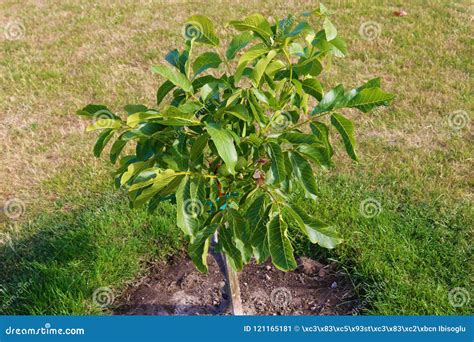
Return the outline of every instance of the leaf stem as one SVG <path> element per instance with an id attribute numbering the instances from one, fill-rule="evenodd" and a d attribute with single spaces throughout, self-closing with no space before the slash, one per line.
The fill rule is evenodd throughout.
<path id="1" fill-rule="evenodd" d="M 283 133 L 289 131 L 290 131 L 296 128 L 304 125 L 315 120 L 316 119 L 331 113 L 329 110 L 328 112 L 322 113 L 322 114 L 311 117 L 311 118 L 304 121 L 296 124 L 283 130 Z"/>
<path id="2" fill-rule="evenodd" d="M 177 172 L 176 175 L 184 175 L 199 176 L 206 178 L 210 178 L 217 179 L 218 177 L 214 175 L 209 175 L 196 173 L 190 172 Z"/>
<path id="3" fill-rule="evenodd" d="M 221 50 L 216 48 L 217 53 L 219 54 L 223 61 L 226 67 L 227 71 L 230 74 L 228 75 L 232 75 L 232 70 L 231 72 L 230 64 L 229 64 L 227 59 L 224 54 L 220 51 Z"/>

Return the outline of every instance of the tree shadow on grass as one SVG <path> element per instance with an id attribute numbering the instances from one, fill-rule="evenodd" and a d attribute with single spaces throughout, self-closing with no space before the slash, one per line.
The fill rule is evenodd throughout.
<path id="1" fill-rule="evenodd" d="M 19 236 L 10 235 L 0 249 L 0 314 L 54 314 L 65 313 L 69 310 L 60 304 L 62 296 L 72 299 L 75 295 L 70 291 L 77 287 L 79 275 L 72 270 L 79 268 L 73 265 L 92 265 L 96 257 L 96 249 L 93 243 L 94 233 L 88 225 L 81 224 L 85 210 L 78 210 L 71 213 L 63 214 L 55 214 L 46 218 L 42 217 L 37 221 L 19 227 Z M 78 298 L 82 294 L 77 294 Z"/>
<path id="2" fill-rule="evenodd" d="M 0 246 L 0 314 L 38 314 L 43 315 L 100 314 L 113 308 L 114 300 L 127 282 L 134 280 L 143 269 L 144 261 L 152 259 L 162 259 L 182 250 L 183 238 L 176 228 L 173 208 L 167 203 L 162 203 L 152 215 L 147 214 L 145 210 L 130 210 L 126 197 L 119 193 L 108 193 L 103 196 L 90 201 L 86 208 L 41 215 L 31 222 L 19 226 L 7 241 Z"/>

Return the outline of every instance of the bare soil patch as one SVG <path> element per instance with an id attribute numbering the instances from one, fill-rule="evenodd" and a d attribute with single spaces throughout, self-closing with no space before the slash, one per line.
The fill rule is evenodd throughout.
<path id="1" fill-rule="evenodd" d="M 239 275 L 244 310 L 247 315 L 339 315 L 350 314 L 357 302 L 352 284 L 344 273 L 338 271 L 335 264 L 323 264 L 307 258 L 300 258 L 297 271 L 287 273 L 277 270 L 270 262 L 259 265 L 251 262 Z M 125 315 L 229 315 L 228 300 L 221 295 L 225 286 L 224 279 L 214 259 L 210 256 L 208 260 L 209 274 L 202 274 L 197 271 L 189 258 L 182 256 L 172 258 L 167 264 L 162 263 L 153 266 L 150 273 L 129 287 L 117 302 L 114 314 Z"/>

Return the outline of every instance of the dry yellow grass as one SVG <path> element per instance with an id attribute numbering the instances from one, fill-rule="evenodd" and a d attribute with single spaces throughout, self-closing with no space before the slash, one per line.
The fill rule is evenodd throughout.
<path id="1" fill-rule="evenodd" d="M 0 6 L 0 68 L 0 205 L 14 198 L 25 204 L 26 212 L 16 221 L 0 215 L 0 267 L 13 296 L 22 283 L 36 279 L 11 309 L 12 313 L 64 314 L 89 312 L 91 294 L 96 287 L 105 285 L 120 288 L 143 270 L 141 262 L 179 248 L 182 242 L 175 230 L 171 206 L 164 205 L 159 215 L 150 217 L 127 209 L 122 197 L 109 195 L 111 184 L 110 169 L 104 159 L 95 159 L 91 152 L 95 136 L 84 132 L 85 124 L 74 113 L 87 103 L 102 103 L 119 112 L 126 103 L 154 104 L 156 88 L 162 81 L 150 72 L 150 66 L 162 62 L 165 54 L 182 43 L 181 25 L 188 16 L 199 13 L 211 17 L 217 24 L 221 37 L 226 34 L 225 22 L 256 12 L 280 16 L 316 8 L 316 1 L 161 1 L 32 1 L 2 0 Z M 472 84 L 472 30 L 474 7 L 470 1 L 429 0 L 425 1 L 328 0 L 323 2 L 337 13 L 333 19 L 341 36 L 348 41 L 350 55 L 345 59 L 336 61 L 323 79 L 327 89 L 341 82 L 351 87 L 376 76 L 383 77 L 383 88 L 398 95 L 392 106 L 366 115 L 346 111 L 356 123 L 361 163 L 354 165 L 341 153 L 337 154 L 337 168 L 317 177 L 323 198 L 309 208 L 338 226 L 347 242 L 332 254 L 366 292 L 374 314 L 455 314 L 471 312 L 469 304 L 459 308 L 451 306 L 448 295 L 454 289 L 472 287 L 472 198 L 473 177 Z M 3 243 L 2 222 L 26 232 L 18 244 L 19 258 L 14 258 Z M 379 216 L 369 219 L 361 216 L 359 206 L 366 199 L 374 199 L 382 211 Z M 376 282 L 387 284 L 385 292 L 370 296 L 370 288 Z M 297 253 L 313 253 L 313 247 L 297 243 Z M 396 17 L 393 10 L 407 10 L 408 16 Z M 45 253 L 52 258 L 42 262 Z M 32 224 L 21 224 L 31 218 Z"/>
<path id="2" fill-rule="evenodd" d="M 0 64 L 1 85 L 0 104 L 2 167 L 0 171 L 0 199 L 19 198 L 33 207 L 38 203 L 48 206 L 48 200 L 60 195 L 42 185 L 45 180 L 53 178 L 60 172 L 68 175 L 69 182 L 64 187 L 77 188 L 84 172 L 105 172 L 103 163 L 94 161 L 89 152 L 94 136 L 84 134 L 84 123 L 74 116 L 76 109 L 90 102 L 104 103 L 119 111 L 125 103 L 141 102 L 152 104 L 159 80 L 150 73 L 150 66 L 159 62 L 167 51 L 181 44 L 181 24 L 190 14 L 199 13 L 209 16 L 221 26 L 227 21 L 256 11 L 281 17 L 288 12 L 300 12 L 316 7 L 317 2 L 294 1 L 290 4 L 286 1 L 218 1 L 211 4 L 201 1 L 82 2 L 4 1 L 0 5 L 0 23 L 5 29 L 1 37 Z M 467 185 L 470 178 L 472 131 L 469 123 L 457 132 L 448 124 L 451 113 L 462 110 L 469 118 L 472 110 L 471 48 L 470 43 L 473 9 L 467 1 L 456 3 L 448 1 L 412 2 L 404 7 L 390 1 L 327 1 L 325 5 L 338 12 L 334 19 L 341 35 L 348 39 L 351 56 L 337 62 L 325 77 L 330 87 L 340 81 L 352 86 L 376 75 L 383 76 L 384 88 L 399 95 L 392 108 L 366 116 L 354 117 L 357 122 L 359 139 L 367 167 L 380 172 L 409 168 L 414 175 L 429 167 L 437 168 L 432 155 L 437 152 L 456 151 L 453 162 L 444 162 L 434 177 L 419 177 L 424 189 L 440 188 L 464 197 L 471 194 Z M 366 41 L 359 33 L 362 23 L 375 22 L 380 31 L 374 40 Z M 402 8 L 408 12 L 407 17 L 394 17 L 391 12 Z M 220 34 L 225 35 L 226 28 L 222 28 Z M 343 168 L 337 172 L 350 172 Z"/>

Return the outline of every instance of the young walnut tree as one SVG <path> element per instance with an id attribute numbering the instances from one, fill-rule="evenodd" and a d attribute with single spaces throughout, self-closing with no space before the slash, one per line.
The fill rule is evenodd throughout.
<path id="1" fill-rule="evenodd" d="M 330 13 L 322 4 L 319 9 L 296 16 L 290 15 L 283 19 L 268 20 L 260 14 L 253 14 L 241 20 L 228 23 L 237 32 L 223 53 L 211 19 L 196 14 L 186 21 L 183 31 L 185 38 L 184 49 L 170 51 L 165 58 L 168 64 L 152 66 L 152 71 L 165 79 L 156 93 L 156 104 L 151 108 L 144 105 L 125 105 L 126 117 L 120 117 L 101 105 L 88 105 L 77 113 L 94 119 L 87 131 L 102 130 L 93 149 L 97 157 L 113 137 L 109 160 L 119 165 L 116 171 L 116 186 L 126 188 L 133 208 L 147 205 L 151 212 L 160 201 L 176 201 L 177 224 L 189 239 L 189 255 L 199 271 L 206 272 L 209 246 L 215 240 L 215 250 L 222 252 L 233 269 L 238 271 L 253 258 L 260 264 L 270 258 L 277 268 L 286 272 L 297 267 L 288 228 L 292 226 L 304 233 L 312 242 L 326 248 L 333 248 L 342 241 L 333 227 L 295 205 L 295 188 L 301 189 L 309 200 L 315 200 L 319 192 L 314 173 L 318 168 L 332 167 L 333 148 L 330 139 L 331 126 L 339 136 L 350 158 L 357 160 L 353 122 L 341 113 L 345 108 L 355 108 L 365 113 L 376 107 L 389 105 L 394 96 L 381 90 L 379 78 L 372 79 L 357 88 L 346 90 L 342 84 L 325 91 L 318 78 L 332 57 L 344 57 L 347 52 L 346 45 L 330 19 Z M 196 49 L 207 50 L 198 55 Z"/>

